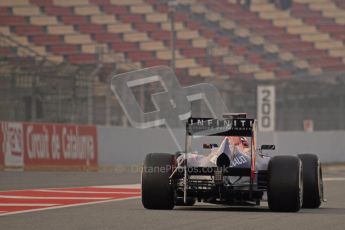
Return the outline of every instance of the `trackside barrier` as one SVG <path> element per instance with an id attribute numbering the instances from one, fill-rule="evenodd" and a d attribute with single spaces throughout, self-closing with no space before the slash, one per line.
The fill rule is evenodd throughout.
<path id="1" fill-rule="evenodd" d="M 104 168 L 116 166 L 140 166 L 146 154 L 152 152 L 160 152 L 175 153 L 177 149 L 167 129 L 162 128 L 142 129 L 117 127 L 91 126 L 83 126 L 67 124 L 24 123 L 18 122 L 0 122 L 0 169 L 7 168 L 34 170 L 42 169 L 47 170 L 76 170 Z M 345 163 L 345 131 L 312 132 L 311 133 L 299 132 L 267 132 L 259 133 L 258 138 L 259 144 L 276 144 L 276 150 L 268 152 L 268 155 L 310 153 L 317 153 L 323 163 Z M 219 143 L 221 139 L 207 139 L 201 138 L 193 141 L 193 149 L 201 153 L 205 153 L 201 143 Z M 177 138 L 184 138 L 185 130 L 181 129 L 173 133 L 179 134 Z"/>
<path id="2" fill-rule="evenodd" d="M 1 130 L 0 133 L 0 145 L 1 143 L 0 150 L 0 170 L 3 170 L 4 168 L 4 163 L 5 165 L 4 159 L 5 161 L 4 156 L 2 149 L 3 143 L 2 145 L 3 141 L 3 138 L 4 140 L 3 135 Z"/>
<path id="3" fill-rule="evenodd" d="M 130 128 L 97 126 L 99 141 L 99 165 L 103 167 L 115 165 L 141 165 L 147 153 L 154 152 L 171 153 L 175 153 L 177 149 L 167 129 L 161 128 L 142 129 Z M 345 131 L 326 131 L 324 132 L 315 132 L 311 133 L 301 132 L 262 132 L 258 134 L 258 144 L 276 144 L 276 150 L 267 152 L 270 156 L 286 154 L 314 153 L 319 155 L 321 161 L 325 163 L 345 163 Z M 207 137 L 193 140 L 193 149 L 203 154 L 208 150 L 202 149 L 202 143 L 221 143 L 218 139 Z M 185 132 L 183 129 L 173 131 L 178 134 L 177 138 L 184 138 Z"/>
<path id="4" fill-rule="evenodd" d="M 30 170 L 43 169 L 51 170 L 58 169 L 70 170 L 93 169 L 97 169 L 98 163 L 98 147 L 97 128 L 94 126 L 85 126 L 66 124 L 56 124 L 16 122 L 0 122 L 1 127 L 0 132 L 0 166 L 5 169 L 10 168 L 26 169 Z"/>

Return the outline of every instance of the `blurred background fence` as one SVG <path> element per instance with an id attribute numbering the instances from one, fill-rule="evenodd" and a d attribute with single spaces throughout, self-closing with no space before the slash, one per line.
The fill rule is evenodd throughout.
<path id="1" fill-rule="evenodd" d="M 8 60 L 3 57 L 0 68 L 1 73 L 0 86 L 0 120 L 7 121 L 27 121 L 108 125 L 125 126 L 129 125 L 123 111 L 110 88 L 110 77 L 116 73 L 116 69 L 107 72 L 100 82 L 100 74 L 102 70 L 102 65 L 81 67 L 67 64 L 55 64 L 45 60 L 34 61 L 21 58 Z M 320 76 L 289 76 L 284 79 L 260 81 L 252 79 L 218 79 L 196 78 L 183 86 L 204 82 L 208 82 L 216 86 L 220 92 L 227 106 L 231 112 L 247 112 L 252 117 L 256 117 L 257 105 L 257 85 L 274 85 L 276 89 L 276 131 L 303 130 L 303 122 L 308 119 L 313 121 L 315 130 L 345 130 L 345 77 L 343 73 Z M 141 108 L 145 111 L 155 111 L 150 97 L 150 93 L 157 92 L 164 89 L 153 85 L 153 91 L 147 90 L 147 86 L 140 86 L 132 89 Z M 205 104 L 192 102 L 192 116 L 211 116 Z"/>
<path id="2" fill-rule="evenodd" d="M 121 1 L 84 1 L 56 1 L 52 3 L 4 1 L 1 5 L 0 64 L 0 121 L 29 121 L 126 126 L 130 126 L 121 107 L 110 89 L 110 78 L 116 74 L 161 64 L 174 67 L 181 85 L 185 86 L 208 81 L 217 87 L 231 112 L 248 112 L 250 117 L 257 117 L 257 85 L 274 85 L 276 89 L 276 131 L 304 130 L 304 120 L 313 121 L 314 130 L 345 130 L 345 124 L 345 57 L 343 17 L 328 15 L 326 4 L 315 5 L 312 1 L 293 1 L 291 7 L 280 8 L 271 1 L 262 0 L 251 3 L 231 0 L 213 1 L 129 1 L 125 3 Z M 140 86 L 132 89 L 143 111 L 155 110 L 149 96 L 154 92 L 160 91 L 162 87 L 152 84 L 149 91 Z M 207 116 L 208 112 L 203 103 L 192 103 L 192 116 Z M 330 1 L 336 12 L 345 12 L 341 1 Z M 69 15 L 62 13 L 67 9 L 73 9 Z M 72 18 L 70 14 L 80 17 L 80 21 Z M 58 5 L 59 12 L 50 10 Z M 324 25 L 333 26 L 328 32 Z M 46 15 L 53 17 L 52 21 L 47 20 Z"/>

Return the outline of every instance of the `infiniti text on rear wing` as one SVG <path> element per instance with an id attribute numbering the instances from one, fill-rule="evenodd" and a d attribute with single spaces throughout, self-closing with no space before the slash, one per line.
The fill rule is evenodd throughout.
<path id="1" fill-rule="evenodd" d="M 228 119 L 222 120 L 210 118 L 196 118 L 192 117 L 187 120 L 186 127 L 186 131 L 187 135 L 192 136 L 243 136 L 252 137 L 253 133 L 254 119 L 239 118 L 233 119 Z"/>

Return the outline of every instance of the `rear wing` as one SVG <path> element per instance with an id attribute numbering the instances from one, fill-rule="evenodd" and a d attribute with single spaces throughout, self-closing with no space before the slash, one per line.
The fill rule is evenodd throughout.
<path id="1" fill-rule="evenodd" d="M 186 134 L 189 136 L 240 136 L 253 137 L 254 133 L 255 120 L 253 119 L 242 118 L 230 119 L 226 119 L 222 120 L 211 118 L 196 118 L 192 117 L 187 120 L 186 127 Z"/>

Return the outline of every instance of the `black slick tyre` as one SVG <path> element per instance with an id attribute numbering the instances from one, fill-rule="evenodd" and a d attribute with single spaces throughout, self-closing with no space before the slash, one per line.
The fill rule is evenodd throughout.
<path id="1" fill-rule="evenodd" d="M 174 205 L 173 190 L 169 183 L 169 176 L 171 175 L 175 157 L 171 154 L 163 153 L 152 153 L 147 155 L 144 161 L 142 176 L 141 186 L 142 192 L 142 202 L 143 206 L 147 209 L 159 209 L 166 210 L 173 209 Z"/>
<path id="2" fill-rule="evenodd" d="M 303 167 L 303 183 L 304 189 L 303 204 L 302 208 L 319 208 L 322 202 L 323 198 L 323 186 L 322 171 L 321 164 L 317 155 L 313 154 L 300 154 L 297 156 L 301 159 Z"/>
<path id="3" fill-rule="evenodd" d="M 297 156 L 285 155 L 276 156 L 271 159 L 268 166 L 268 190 L 267 188 L 268 205 L 271 211 L 280 212 L 295 212 L 299 211 L 302 206 L 303 200 L 303 175 L 302 162 Z"/>

